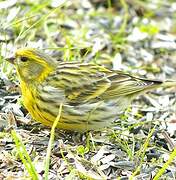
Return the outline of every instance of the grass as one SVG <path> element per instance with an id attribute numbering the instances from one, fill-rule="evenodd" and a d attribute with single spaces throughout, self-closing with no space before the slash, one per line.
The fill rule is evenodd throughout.
<path id="1" fill-rule="evenodd" d="M 17 134 L 15 130 L 12 130 L 11 133 L 13 138 L 16 145 L 17 151 L 21 160 L 27 171 L 32 179 L 38 180 L 39 178 L 39 176 L 35 169 L 35 168 L 29 155 L 23 143 L 22 142 L 22 141 L 18 135 Z"/>
<path id="2" fill-rule="evenodd" d="M 55 129 L 60 119 L 62 111 L 62 107 L 63 105 L 61 102 L 58 115 L 53 124 L 51 131 L 50 139 L 48 145 L 46 157 L 45 163 L 45 167 L 44 170 L 45 168 L 44 179 L 46 180 L 50 179 L 48 178 L 49 174 L 49 170 L 50 160 L 51 153 L 54 140 L 55 133 Z"/>
<path id="3" fill-rule="evenodd" d="M 156 180 L 160 178 L 161 176 L 162 178 L 162 176 L 165 172 L 166 170 L 169 166 L 174 160 L 176 157 L 176 148 L 175 148 L 172 153 L 171 153 L 167 162 L 165 163 L 164 164 L 162 168 L 160 169 L 159 170 L 153 179 Z"/>
<path id="4" fill-rule="evenodd" d="M 32 179 L 37 180 L 39 179 L 39 176 L 31 159 L 21 139 L 18 134 L 17 134 L 15 130 L 13 130 L 12 129 L 11 134 L 14 140 L 17 150 L 18 153 L 20 158 L 24 165 L 29 175 Z M 44 164 L 44 168 L 45 172 L 44 175 L 44 179 L 47 180 L 49 179 L 49 172 L 50 158 L 53 145 L 55 133 L 55 129 L 60 119 L 62 110 L 62 105 L 61 103 L 58 115 L 56 119 L 53 124 L 51 131 L 50 139 L 48 145 L 46 156 Z"/>
<path id="5" fill-rule="evenodd" d="M 149 133 L 147 138 L 146 141 L 145 140 L 143 147 L 142 145 L 140 149 L 136 154 L 136 156 L 139 157 L 140 161 L 139 164 L 136 169 L 133 173 L 131 177 L 130 176 L 130 180 L 134 179 L 134 178 L 137 174 L 138 173 L 140 172 L 143 162 L 144 164 L 144 159 L 146 152 L 147 148 L 149 145 L 149 143 L 154 132 L 155 128 L 155 126 Z"/>
<path id="6" fill-rule="evenodd" d="M 36 47 L 52 53 L 55 58 L 59 60 L 70 61 L 74 60 L 98 63 L 113 68 L 111 61 L 118 52 L 122 57 L 122 68 L 127 72 L 133 71 L 140 74 L 141 71 L 152 77 L 158 78 L 165 76 L 170 78 L 174 77 L 175 72 L 169 75 L 162 67 L 174 67 L 173 56 L 173 52 L 167 49 L 152 49 L 151 45 L 155 39 L 156 35 L 162 31 L 162 27 L 158 26 L 159 16 L 155 20 L 156 14 L 150 7 L 151 1 L 141 1 L 137 0 L 130 2 L 126 0 L 122 0 L 114 4 L 112 0 L 107 0 L 107 9 L 100 4 L 92 4 L 90 8 L 84 4 L 67 1 L 57 7 L 51 7 L 51 1 L 37 1 L 34 3 L 30 1 L 23 3 L 18 2 L 15 6 L 20 8 L 16 15 L 7 23 L 6 18 L 13 7 L 4 10 L 0 9 L 0 13 L 2 13 L 1 20 L 5 41 L 0 41 L 0 49 L 2 53 L 0 60 L 0 73 L 12 80 L 17 84 L 18 82 L 11 65 L 4 61 L 4 52 L 8 55 L 13 47 L 18 48 L 28 46 Z M 55 132 L 55 127 L 53 127 L 50 133 L 50 139 L 47 145 L 42 145 L 43 149 L 38 148 L 35 137 L 41 139 L 41 143 L 46 142 L 42 140 L 48 132 L 46 128 L 42 129 L 39 125 L 18 126 L 18 131 L 13 130 L 11 134 L 15 142 L 15 146 L 11 145 L 11 149 L 8 151 L 8 146 L 4 145 L 3 153 L 6 149 L 10 154 L 12 150 L 17 150 L 18 157 L 9 167 L 10 171 L 14 173 L 16 164 L 24 165 L 30 177 L 34 179 L 40 178 L 35 166 L 39 162 L 33 163 L 33 156 L 28 153 L 27 149 L 24 145 L 30 145 L 31 142 L 27 140 L 23 143 L 23 129 L 27 132 L 29 136 L 35 138 L 32 142 L 33 147 L 32 151 L 45 165 L 45 171 L 44 178 L 48 180 L 50 173 L 65 179 L 72 179 L 76 178 L 85 179 L 93 179 L 94 176 L 105 178 L 104 174 L 113 179 L 122 177 L 126 173 L 130 179 L 134 179 L 145 171 L 145 165 L 155 169 L 154 179 L 164 178 L 168 177 L 167 170 L 171 167 L 175 157 L 175 150 L 170 152 L 164 147 L 157 144 L 155 139 L 162 141 L 160 138 L 161 134 L 157 137 L 156 133 L 163 129 L 167 119 L 171 118 L 174 114 L 171 106 L 169 111 L 165 109 L 152 111 L 153 117 L 151 121 L 146 121 L 147 111 L 143 112 L 141 109 L 154 108 L 148 101 L 140 98 L 133 102 L 137 107 L 139 114 L 135 114 L 133 109 L 129 112 L 125 113 L 114 125 L 117 129 L 105 129 L 100 132 L 95 132 L 89 133 L 87 140 L 79 142 L 75 141 L 75 135 L 64 132 L 63 137 Z M 132 43 L 127 41 L 127 37 L 135 27 L 149 34 L 149 38 L 142 41 Z M 116 162 L 122 161 L 129 161 L 135 163 L 133 170 L 126 170 L 124 166 L 120 168 L 113 166 Z M 152 148 L 158 151 L 161 155 L 158 159 L 147 160 L 147 154 Z M 153 61 L 146 63 L 147 58 L 140 55 L 143 48 L 154 56 Z M 106 169 L 107 164 L 103 164 L 102 159 L 107 157 L 112 154 L 116 158 L 109 162 L 110 166 Z M 93 54 L 94 48 L 94 44 L 102 39 L 105 44 Z M 168 90 L 170 105 L 174 107 L 174 93 Z M 0 106 L 2 108 L 8 104 L 14 104 L 17 102 L 13 98 L 8 100 L 9 97 L 5 97 L 6 104 Z M 93 157 L 102 154 L 95 164 L 87 164 Z M 0 140 L 4 141 L 8 143 L 5 133 L 1 133 Z M 115 17 L 119 17 L 121 21 L 119 25 L 115 27 Z M 60 140 L 63 141 L 63 147 L 59 144 L 59 148 L 53 147 L 53 143 L 57 145 Z M 5 83 L 4 90 L 9 88 L 9 82 L 3 79 Z M 169 154 L 168 162 L 163 160 L 164 154 Z M 144 13 L 139 17 L 136 12 L 141 9 Z M 166 92 L 158 90 L 157 93 L 161 96 Z M 166 7 L 159 3 L 159 7 L 163 8 L 167 11 Z M 135 133 L 131 130 L 139 128 L 139 132 Z M 11 33 L 10 38 L 9 42 L 7 32 Z M 137 64 L 133 64 L 132 58 L 136 60 Z M 37 128 L 39 129 L 37 133 L 32 131 Z M 90 169 L 86 169 L 86 165 L 90 165 Z M 146 18 L 150 22 L 145 24 Z M 159 170 L 158 163 L 162 166 Z M 165 115 L 167 115 L 165 119 L 161 119 Z M 157 24 L 153 26 L 153 21 Z M 1 118 L 4 111 L 0 114 Z M 3 162 L 7 162 L 6 158 Z M 136 148 L 137 144 L 140 147 Z"/>

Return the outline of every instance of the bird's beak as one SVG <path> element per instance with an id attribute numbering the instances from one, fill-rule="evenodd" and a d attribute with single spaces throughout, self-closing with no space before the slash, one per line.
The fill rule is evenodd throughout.
<path id="1" fill-rule="evenodd" d="M 14 64 L 15 60 L 15 57 L 10 57 L 8 58 L 4 59 L 12 64 Z"/>

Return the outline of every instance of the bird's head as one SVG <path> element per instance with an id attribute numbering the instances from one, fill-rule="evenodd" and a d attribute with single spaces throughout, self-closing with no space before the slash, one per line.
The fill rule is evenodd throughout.
<path id="1" fill-rule="evenodd" d="M 14 57 L 8 58 L 6 60 L 15 65 L 18 74 L 21 80 L 27 83 L 38 81 L 42 81 L 48 74 L 49 73 L 55 69 L 57 65 L 57 61 L 51 58 L 51 57 L 44 53 L 38 50 L 29 48 L 24 48 L 26 49 L 21 49 L 17 50 Z"/>

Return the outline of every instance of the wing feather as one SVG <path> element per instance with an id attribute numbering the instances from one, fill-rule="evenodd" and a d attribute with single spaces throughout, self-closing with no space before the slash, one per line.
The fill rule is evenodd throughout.
<path id="1" fill-rule="evenodd" d="M 84 103 L 90 101 L 97 101 L 96 98 L 102 95 L 111 86 L 111 82 L 106 76 L 106 72 L 110 71 L 102 67 L 94 65 L 95 64 L 83 64 L 73 63 L 75 64 L 69 63 L 61 63 L 58 67 L 56 71 L 50 74 L 46 80 L 50 85 L 64 90 L 65 92 L 66 101 L 70 103 Z"/>

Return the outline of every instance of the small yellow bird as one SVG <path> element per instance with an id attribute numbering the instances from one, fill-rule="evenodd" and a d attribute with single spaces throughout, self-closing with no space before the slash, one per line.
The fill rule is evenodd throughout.
<path id="1" fill-rule="evenodd" d="M 58 62 L 39 50 L 27 48 L 25 49 L 20 49 L 16 51 L 15 57 L 7 59 L 15 65 L 20 82 L 20 84 L 24 105 L 34 119 L 48 126 L 52 126 L 53 123 L 58 114 L 59 110 L 60 104 L 63 103 L 62 115 L 57 127 L 63 129 L 78 131 L 97 130 L 101 128 L 109 126 L 116 118 L 118 114 L 128 107 L 128 106 L 135 97 L 147 91 L 160 87 L 165 87 L 176 86 L 176 82 L 168 81 L 164 82 L 156 80 L 151 80 L 134 77 L 128 74 L 118 71 L 106 69 L 105 67 L 89 63 L 67 62 Z"/>

